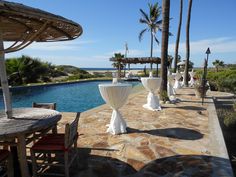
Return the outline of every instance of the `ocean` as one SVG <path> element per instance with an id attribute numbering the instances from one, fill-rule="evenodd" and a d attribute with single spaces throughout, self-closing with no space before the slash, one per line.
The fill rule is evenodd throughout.
<path id="1" fill-rule="evenodd" d="M 96 71 L 105 70 L 118 70 L 115 68 L 79 68 L 81 69 L 89 71 L 95 71 L 98 70 Z M 143 68 L 130 68 L 130 70 L 143 70 Z M 127 67 L 126 70 L 128 70 Z"/>

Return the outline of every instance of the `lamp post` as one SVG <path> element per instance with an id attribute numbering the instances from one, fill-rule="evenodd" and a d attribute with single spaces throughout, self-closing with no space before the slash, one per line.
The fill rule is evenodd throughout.
<path id="1" fill-rule="evenodd" d="M 208 61 L 209 55 L 211 52 L 209 47 L 208 47 L 206 52 L 207 56 L 207 57 L 204 62 L 204 69 L 202 81 L 202 105 L 203 105 L 205 93 L 206 85 L 206 81 L 207 71 Z"/>
<path id="2" fill-rule="evenodd" d="M 207 56 L 207 65 L 208 63 L 208 58 L 209 54 L 211 54 L 210 48 L 208 47 L 206 52 Z"/>

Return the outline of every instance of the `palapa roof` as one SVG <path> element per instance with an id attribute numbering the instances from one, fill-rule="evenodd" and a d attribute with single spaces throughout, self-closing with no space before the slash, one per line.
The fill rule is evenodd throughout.
<path id="1" fill-rule="evenodd" d="M 113 57 L 109 59 L 111 60 L 109 61 L 114 61 L 112 62 L 118 61 L 118 60 L 123 63 L 128 64 L 140 64 L 151 63 L 160 64 L 161 62 L 161 58 L 157 57 L 151 57 L 153 58 L 147 57 L 131 57 L 119 59 L 117 60 L 117 58 Z"/>
<path id="2" fill-rule="evenodd" d="M 22 4 L 4 1 L 0 0 L 0 31 L 2 34 L 2 41 L 10 41 L 15 42 L 12 46 L 5 50 L 6 53 L 16 51 L 21 49 L 27 46 L 34 41 L 39 42 L 64 41 L 67 40 L 72 40 L 78 37 L 82 34 L 82 28 L 79 24 L 60 16 L 55 15 L 36 8 L 29 7 Z"/>

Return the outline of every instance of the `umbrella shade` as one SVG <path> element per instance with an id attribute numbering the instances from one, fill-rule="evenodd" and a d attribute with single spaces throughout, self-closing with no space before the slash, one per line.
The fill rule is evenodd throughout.
<path id="1" fill-rule="evenodd" d="M 6 53 L 11 52 L 22 49 L 34 41 L 40 42 L 57 41 L 71 40 L 79 37 L 82 33 L 82 27 L 78 24 L 72 21 L 62 17 L 43 11 L 39 9 L 29 7 L 22 4 L 4 1 L 0 1 L 0 27 L 3 41 L 13 41 L 14 45 L 5 50 Z"/>
<path id="2" fill-rule="evenodd" d="M 17 51 L 22 49 L 26 47 L 35 41 L 38 42 L 46 42 L 59 41 L 72 40 L 78 37 L 82 34 L 82 28 L 79 24 L 65 18 L 34 8 L 17 3 L 9 2 L 1 0 L 0 3 L 0 72 L 0 76 L 4 99 L 5 107 L 8 117 L 11 117 L 11 104 L 6 72 L 5 68 L 4 55 L 6 53 Z M 11 46 L 5 49 L 4 50 L 3 41 L 10 41 L 14 43 Z"/>

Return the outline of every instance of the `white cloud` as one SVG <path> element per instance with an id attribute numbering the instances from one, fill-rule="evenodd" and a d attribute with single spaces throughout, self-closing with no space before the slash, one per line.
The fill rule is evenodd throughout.
<path id="1" fill-rule="evenodd" d="M 217 38 L 207 39 L 190 42 L 190 50 L 191 54 L 198 54 L 205 53 L 206 50 L 209 46 L 212 52 L 213 53 L 223 53 L 232 52 L 236 52 L 236 40 L 231 38 L 223 37 L 221 38 Z M 181 53 L 185 53 L 186 49 L 186 44 L 182 42 L 182 43 L 179 44 L 179 52 Z M 174 52 L 175 48 L 175 44 L 170 44 L 169 47 L 169 52 Z"/>
<path id="2" fill-rule="evenodd" d="M 145 56 L 147 55 L 147 51 L 145 50 L 131 49 L 129 49 L 128 52 L 128 57 L 132 57 Z M 120 49 L 115 51 L 109 52 L 108 51 L 107 55 L 112 56 L 115 54 L 113 53 L 120 53 L 124 54 L 125 52 L 125 50 L 124 49 Z"/>
<path id="3" fill-rule="evenodd" d="M 73 40 L 75 41 L 70 41 L 52 42 L 35 42 L 28 46 L 27 49 L 28 50 L 46 51 L 57 51 L 66 50 L 64 51 L 72 50 L 76 50 L 80 49 L 83 45 L 89 44 L 93 44 L 97 42 L 98 41 L 90 40 L 86 40 L 82 41 L 78 40 Z M 3 44 L 7 45 L 5 46 L 10 46 L 12 43 L 7 42 Z"/>

